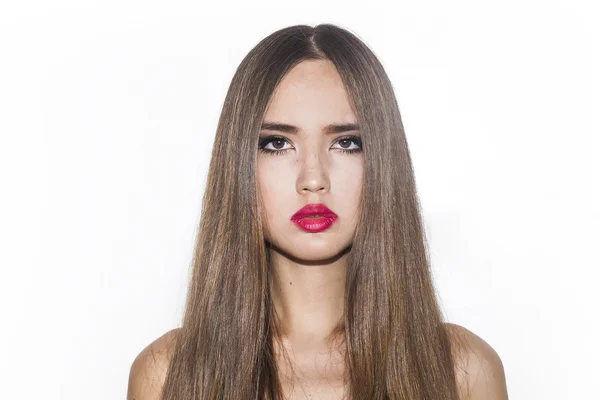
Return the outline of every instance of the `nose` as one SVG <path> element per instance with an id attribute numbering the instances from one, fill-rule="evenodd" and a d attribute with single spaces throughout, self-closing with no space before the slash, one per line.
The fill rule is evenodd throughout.
<path id="1" fill-rule="evenodd" d="M 302 159 L 298 161 L 301 165 L 299 174 L 297 180 L 297 189 L 298 193 L 303 194 L 307 192 L 307 191 L 317 193 L 327 193 L 330 188 L 330 183 L 326 167 L 317 153 L 312 152 Z"/>

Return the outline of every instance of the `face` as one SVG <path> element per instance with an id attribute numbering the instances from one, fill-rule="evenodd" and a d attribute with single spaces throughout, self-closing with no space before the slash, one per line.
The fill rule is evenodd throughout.
<path id="1" fill-rule="evenodd" d="M 266 112 L 259 138 L 257 158 L 257 178 L 263 205 L 263 226 L 267 240 L 279 250 L 295 258 L 308 261 L 325 260 L 336 256 L 351 245 L 358 219 L 358 204 L 363 182 L 363 156 L 359 130 L 348 126 L 343 129 L 326 129 L 331 125 L 355 125 L 356 121 L 340 77 L 331 61 L 315 60 L 301 62 L 288 73 L 277 88 Z M 334 223 L 324 230 L 304 229 L 290 218 L 306 204 L 323 204 L 337 215 Z M 289 125 L 288 129 L 264 126 L 271 123 Z M 309 222 L 309 226 L 316 227 Z"/>

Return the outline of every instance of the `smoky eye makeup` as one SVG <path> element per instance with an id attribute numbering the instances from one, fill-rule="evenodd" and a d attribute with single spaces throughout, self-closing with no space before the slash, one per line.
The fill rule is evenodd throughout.
<path id="1" fill-rule="evenodd" d="M 273 155 L 282 155 L 287 153 L 290 148 L 283 148 L 288 141 L 285 137 L 277 135 L 264 136 L 266 137 L 259 138 L 258 150 L 263 153 Z M 335 143 L 343 145 L 355 143 L 357 147 L 353 149 L 339 148 L 334 149 L 346 154 L 354 154 L 362 152 L 362 142 L 359 136 L 349 135 L 338 138 Z M 266 147 L 272 144 L 271 149 Z M 273 146 L 282 146 L 282 148 L 278 148 Z"/>

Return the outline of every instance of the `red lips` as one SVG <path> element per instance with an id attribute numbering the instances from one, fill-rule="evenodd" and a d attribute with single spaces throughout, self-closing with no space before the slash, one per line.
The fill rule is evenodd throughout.
<path id="1" fill-rule="evenodd" d="M 318 232 L 327 229 L 334 223 L 338 216 L 323 204 L 308 204 L 296 212 L 290 219 L 306 231 L 311 232 Z"/>

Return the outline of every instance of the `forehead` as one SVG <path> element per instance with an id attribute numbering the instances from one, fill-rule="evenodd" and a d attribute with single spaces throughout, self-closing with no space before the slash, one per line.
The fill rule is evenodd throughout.
<path id="1" fill-rule="evenodd" d="M 318 129 L 323 126 L 333 123 L 352 123 L 356 120 L 340 76 L 332 62 L 328 60 L 311 60 L 302 62 L 296 66 L 285 76 L 276 89 L 265 114 L 265 120 L 285 123 L 297 126 L 301 129 Z"/>

